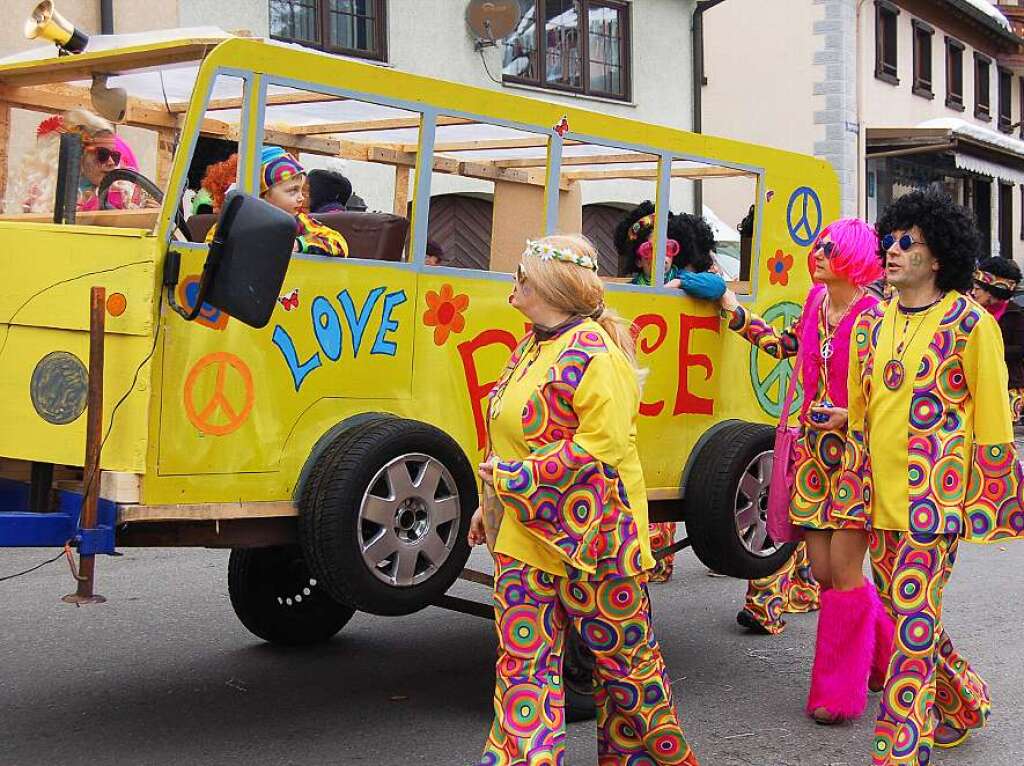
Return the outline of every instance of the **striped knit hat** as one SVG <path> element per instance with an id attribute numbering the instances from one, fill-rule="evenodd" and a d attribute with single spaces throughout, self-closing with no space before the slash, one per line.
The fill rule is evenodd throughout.
<path id="1" fill-rule="evenodd" d="M 305 173 L 304 169 L 296 159 L 279 147 L 271 146 L 265 146 L 262 151 L 261 164 L 260 189 L 261 196 L 267 192 L 271 187 Z"/>

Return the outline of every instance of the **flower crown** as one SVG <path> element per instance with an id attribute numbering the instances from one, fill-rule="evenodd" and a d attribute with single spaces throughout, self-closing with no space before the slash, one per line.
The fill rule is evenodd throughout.
<path id="1" fill-rule="evenodd" d="M 598 271 L 598 264 L 596 260 L 589 256 L 575 253 L 570 250 L 557 248 L 547 243 L 528 240 L 525 254 L 536 257 L 543 261 L 556 260 L 576 265 L 594 271 Z"/>

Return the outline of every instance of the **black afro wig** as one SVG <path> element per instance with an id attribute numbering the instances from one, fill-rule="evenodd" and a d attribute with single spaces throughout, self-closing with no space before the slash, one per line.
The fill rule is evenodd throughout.
<path id="1" fill-rule="evenodd" d="M 1021 268 L 1012 260 L 1000 257 L 989 257 L 979 260 L 978 269 L 998 277 L 1018 284 L 1022 278 Z M 986 290 L 995 298 L 1001 300 L 1008 300 L 1013 297 L 1013 290 L 997 285 L 977 283 L 979 287 Z"/>
<path id="2" fill-rule="evenodd" d="M 712 253 L 715 249 L 716 244 L 712 228 L 703 217 L 687 213 L 682 213 L 670 217 L 669 228 L 670 232 L 674 230 L 672 218 L 677 219 L 678 224 L 689 230 L 692 244 L 692 248 L 687 248 L 684 240 L 679 240 L 681 247 L 679 255 L 675 258 L 675 265 L 681 268 L 689 267 L 693 272 L 702 272 L 709 271 L 714 263 Z"/>
<path id="3" fill-rule="evenodd" d="M 875 226 L 880 238 L 895 231 L 905 231 L 915 226 L 919 227 L 930 250 L 939 264 L 935 286 L 944 291 L 967 291 L 973 286 L 973 278 L 981 248 L 981 239 L 973 216 L 967 209 L 953 201 L 949 195 L 936 189 L 912 191 L 897 199 L 886 209 Z M 884 263 L 885 253 L 883 249 L 881 256 Z"/>
<path id="4" fill-rule="evenodd" d="M 679 268 L 691 267 L 694 271 L 706 271 L 711 268 L 712 262 L 710 252 L 714 245 L 714 238 L 709 226 L 701 219 L 685 214 L 676 215 L 670 212 L 667 227 L 667 238 L 679 242 L 680 248 L 672 263 Z M 637 248 L 648 239 L 654 230 L 655 222 L 655 205 L 648 200 L 641 203 L 632 210 L 619 222 L 614 235 L 614 242 L 620 258 L 620 265 L 626 272 L 636 270 Z M 698 246 L 695 234 L 701 223 L 705 228 L 707 237 L 711 243 L 706 250 Z M 689 219 L 694 219 L 700 223 L 694 223 Z"/>

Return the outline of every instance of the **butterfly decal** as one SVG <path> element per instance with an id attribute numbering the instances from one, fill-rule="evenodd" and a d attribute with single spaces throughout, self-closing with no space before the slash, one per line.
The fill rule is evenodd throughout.
<path id="1" fill-rule="evenodd" d="M 563 116 L 560 122 L 553 127 L 553 129 L 560 137 L 564 137 L 564 136 L 569 130 L 569 124 L 567 116 Z"/>
<path id="2" fill-rule="evenodd" d="M 281 296 L 277 299 L 286 311 L 290 311 L 299 307 L 299 292 L 298 288 L 294 288 L 291 292 Z"/>

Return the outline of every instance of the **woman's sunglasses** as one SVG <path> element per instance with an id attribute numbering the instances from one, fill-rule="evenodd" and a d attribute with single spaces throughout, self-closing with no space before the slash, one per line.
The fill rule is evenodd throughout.
<path id="1" fill-rule="evenodd" d="M 104 164 L 111 160 L 116 166 L 120 164 L 122 156 L 121 152 L 117 150 L 113 150 L 106 147 L 91 147 L 86 150 L 95 153 L 97 163 Z"/>
<path id="2" fill-rule="evenodd" d="M 881 241 L 882 246 L 885 251 L 890 250 L 894 245 L 898 243 L 900 250 L 905 252 L 909 250 L 916 244 L 925 244 L 925 243 L 914 239 L 910 234 L 905 234 L 898 238 L 891 234 L 886 234 Z"/>
<path id="3" fill-rule="evenodd" d="M 821 251 L 826 259 L 831 259 L 836 251 L 836 247 L 835 243 L 831 241 L 819 242 L 818 244 L 812 252 L 812 255 L 817 252 Z"/>
<path id="4" fill-rule="evenodd" d="M 520 285 L 526 284 L 527 278 L 525 270 L 522 264 L 519 264 L 515 272 L 515 276 L 516 282 Z"/>

